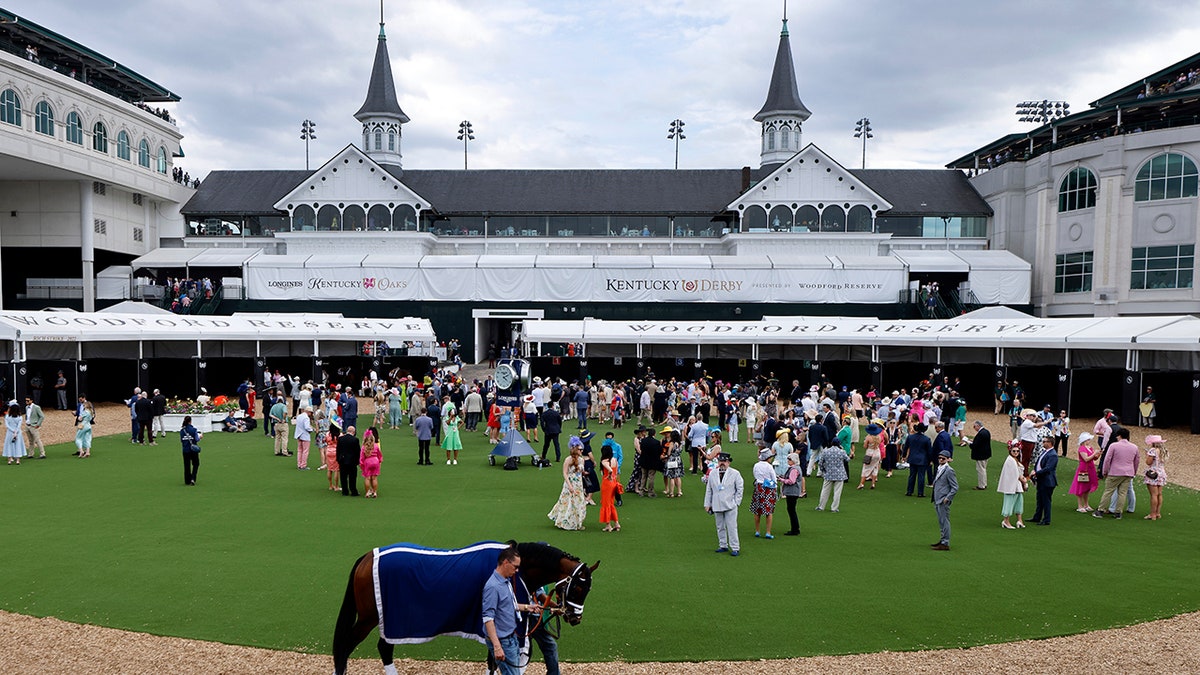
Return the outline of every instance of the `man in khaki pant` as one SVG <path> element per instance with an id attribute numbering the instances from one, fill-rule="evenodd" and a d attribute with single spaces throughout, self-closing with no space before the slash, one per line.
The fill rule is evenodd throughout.
<path id="1" fill-rule="evenodd" d="M 288 423 L 287 406 L 284 398 L 280 395 L 269 411 L 270 421 L 272 422 L 274 430 L 274 451 L 275 455 L 288 455 Z"/>
<path id="2" fill-rule="evenodd" d="M 26 396 L 25 400 L 26 406 L 26 419 L 25 430 L 27 443 L 26 448 L 27 456 L 32 458 L 35 445 L 40 451 L 40 459 L 45 459 L 46 455 L 44 445 L 40 437 L 40 429 L 44 422 L 45 418 L 41 407 L 32 401 L 32 397 Z"/>

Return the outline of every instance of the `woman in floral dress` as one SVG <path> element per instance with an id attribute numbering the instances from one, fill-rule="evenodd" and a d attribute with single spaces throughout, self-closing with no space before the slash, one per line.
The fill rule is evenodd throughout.
<path id="1" fill-rule="evenodd" d="M 582 475 L 583 465 L 582 452 L 583 442 L 576 436 L 572 436 L 568 442 L 569 454 L 562 466 L 564 481 L 558 500 L 548 515 L 556 527 L 566 530 L 583 530 L 586 516 L 586 498 L 583 488 Z"/>
<path id="2" fill-rule="evenodd" d="M 682 497 L 682 480 L 684 473 L 684 464 L 682 460 L 682 442 L 675 431 L 664 432 L 663 449 L 665 456 L 665 469 L 664 473 L 666 497 Z"/>

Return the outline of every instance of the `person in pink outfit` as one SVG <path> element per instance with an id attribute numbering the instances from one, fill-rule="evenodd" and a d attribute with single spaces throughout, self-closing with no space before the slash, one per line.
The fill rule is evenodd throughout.
<path id="1" fill-rule="evenodd" d="M 310 417 L 312 413 L 311 408 L 306 408 L 301 411 L 301 414 L 295 417 L 293 421 L 295 426 L 294 436 L 298 442 L 297 459 L 297 468 L 300 470 L 308 470 L 308 457 L 312 435 L 315 431 Z"/>
<path id="2" fill-rule="evenodd" d="M 1090 494 L 1098 489 L 1098 476 L 1095 462 L 1099 459 L 1099 451 L 1089 443 L 1096 437 L 1091 433 L 1083 431 L 1079 436 L 1079 443 L 1078 450 L 1079 464 L 1069 490 L 1070 494 L 1075 495 L 1077 499 L 1077 512 L 1086 513 L 1093 510 L 1088 503 Z"/>
<path id="3" fill-rule="evenodd" d="M 364 435 L 360 455 L 359 462 L 364 480 L 367 498 L 377 498 L 378 477 L 380 473 L 382 459 L 381 448 L 377 438 L 378 430 L 374 427 L 370 427 Z"/>
<path id="4" fill-rule="evenodd" d="M 331 426 L 325 437 L 326 443 L 323 449 L 324 465 L 327 471 L 329 491 L 340 491 L 339 476 L 339 466 L 337 460 L 337 439 L 340 433 L 337 427 Z"/>

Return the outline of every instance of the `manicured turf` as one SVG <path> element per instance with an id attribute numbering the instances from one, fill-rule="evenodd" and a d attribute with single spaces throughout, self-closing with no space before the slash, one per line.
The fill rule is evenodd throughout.
<path id="1" fill-rule="evenodd" d="M 939 535 L 931 502 L 904 497 L 901 472 L 874 491 L 856 492 L 858 461 L 838 514 L 812 512 L 821 481 L 809 481 L 810 498 L 800 501 L 802 536 L 754 539 L 748 493 L 741 513 L 742 557 L 716 556 L 712 518 L 701 510 L 702 485 L 688 474 L 682 499 L 626 497 L 620 533 L 601 533 L 592 508 L 586 532 L 558 532 L 545 516 L 561 489 L 560 467 L 507 472 L 487 464 L 484 437 L 469 433 L 459 466 L 415 466 L 415 442 L 406 431 L 384 431 L 380 499 L 346 499 L 325 489 L 325 472 L 295 470 L 295 459 L 274 457 L 262 432 L 207 435 L 197 487 L 184 487 L 177 439 L 156 447 L 134 447 L 119 436 L 97 439 L 92 459 L 75 459 L 69 446 L 53 447 L 50 459 L 0 467 L 3 545 L 0 549 L 0 607 L 10 611 L 147 632 L 327 654 L 350 565 L 371 547 L 402 541 L 452 548 L 485 539 L 545 540 L 591 561 L 602 560 L 582 626 L 563 628 L 562 658 L 575 661 L 623 659 L 635 661 L 749 659 L 962 646 L 1073 633 L 1150 620 L 1200 608 L 1194 567 L 1200 496 L 1193 490 L 1168 487 L 1162 521 L 1146 523 L 1147 496 L 1141 487 L 1137 518 L 1101 521 L 1076 513 L 1066 486 L 1073 461 L 1062 464 L 1053 525 L 1012 532 L 999 529 L 1000 496 L 993 489 L 1003 453 L 997 448 L 989 491 L 972 491 L 974 470 L 964 447 L 955 465 L 963 488 L 953 507 L 953 551 L 930 552 Z M 482 645 L 447 637 L 397 654 L 422 658 L 481 658 Z M 748 484 L 753 454 L 741 444 L 729 447 Z M 788 528 L 782 500 L 774 530 L 777 536 Z M 375 656 L 372 636 L 355 655 Z M 631 457 L 631 432 L 620 433 Z"/>

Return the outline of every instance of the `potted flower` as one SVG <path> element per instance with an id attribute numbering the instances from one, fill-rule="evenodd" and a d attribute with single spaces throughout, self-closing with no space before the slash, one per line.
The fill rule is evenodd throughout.
<path id="1" fill-rule="evenodd" d="M 210 429 L 211 421 L 212 406 L 208 404 L 203 404 L 191 399 L 169 399 L 164 416 L 164 427 L 166 431 L 172 432 L 181 430 L 183 419 L 190 415 L 193 419 L 193 425 L 200 429 Z"/>

